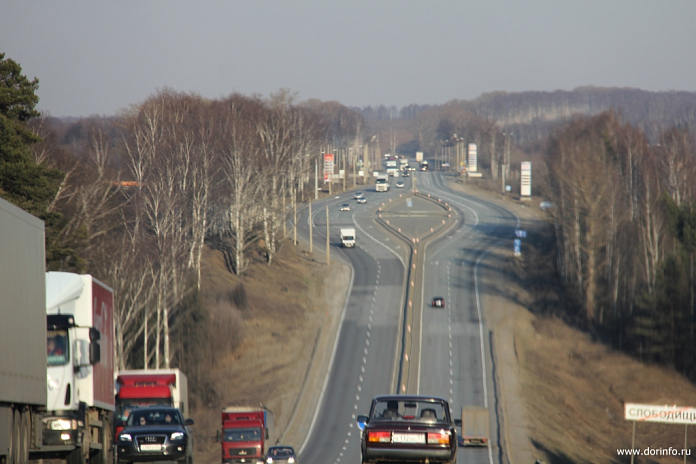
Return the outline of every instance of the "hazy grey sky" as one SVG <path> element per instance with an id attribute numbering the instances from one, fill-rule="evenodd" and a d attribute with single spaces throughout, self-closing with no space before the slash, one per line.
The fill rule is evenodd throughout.
<path id="1" fill-rule="evenodd" d="M 267 95 L 284 87 L 298 93 L 298 99 L 336 100 L 348 106 L 436 104 L 455 99 L 471 99 L 490 91 L 569 90 L 583 85 L 629 87 L 653 91 L 679 90 L 696 91 L 696 1 L 690 0 L 507 0 L 313 0 L 229 0 L 225 1 L 129 0 L 58 1 L 4 0 L 0 5 L 0 50 L 22 66 L 24 74 L 40 81 L 38 108 L 55 116 L 111 115 L 165 87 L 217 99 L 235 92 Z"/>

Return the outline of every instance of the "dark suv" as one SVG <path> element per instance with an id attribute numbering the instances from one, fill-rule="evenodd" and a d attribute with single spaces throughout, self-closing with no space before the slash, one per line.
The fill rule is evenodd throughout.
<path id="1" fill-rule="evenodd" d="M 188 464 L 193 464 L 193 434 L 189 426 L 195 424 L 192 419 L 184 420 L 179 409 L 173 407 L 157 406 L 135 408 L 128 418 L 124 428 L 118 436 L 117 441 L 117 455 L 119 463 L 126 463 L 156 461 L 175 461 Z"/>

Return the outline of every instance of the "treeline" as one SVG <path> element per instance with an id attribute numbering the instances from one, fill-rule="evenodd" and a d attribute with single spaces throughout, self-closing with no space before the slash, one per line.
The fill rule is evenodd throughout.
<path id="1" fill-rule="evenodd" d="M 585 326 L 609 337 L 616 346 L 633 353 L 642 360 L 673 366 L 692 380 L 696 380 L 696 318 L 696 141 L 693 134 L 681 127 L 662 131 L 658 144 L 651 144 L 643 131 L 623 121 L 618 113 L 610 111 L 591 117 L 575 117 L 551 136 L 546 156 L 549 189 L 547 195 L 555 206 L 551 209 L 555 225 L 559 270 L 567 294 L 578 309 L 578 316 Z"/>
<path id="2" fill-rule="evenodd" d="M 115 117 L 83 119 L 66 125 L 36 112 L 38 80 L 30 81 L 21 75 L 19 64 L 0 56 L 0 161 L 0 195 L 47 221 L 47 269 L 93 274 L 115 290 L 117 369 L 178 365 L 187 340 L 172 342 L 172 333 L 187 334 L 178 328 L 187 307 L 200 307 L 201 262 L 204 243 L 223 252 L 230 271 L 241 275 L 248 266 L 250 252 L 261 250 L 268 264 L 272 264 L 293 204 L 313 196 L 315 162 L 320 162 L 322 149 L 354 147 L 353 154 L 362 141 L 364 124 L 361 116 L 337 103 L 313 101 L 298 104 L 286 89 L 266 98 L 235 95 L 212 101 L 196 95 L 163 90 Z M 216 331 L 226 331 L 218 322 Z M 234 294 L 244 295 L 243 287 Z"/>
<path id="3" fill-rule="evenodd" d="M 114 287 L 117 308 L 116 341 L 119 369 L 132 366 L 167 367 L 178 358 L 170 336 L 188 297 L 201 287 L 201 253 L 206 243 L 223 252 L 231 272 L 242 274 L 247 269 L 249 250 L 260 245 L 268 263 L 272 265 L 284 226 L 295 202 L 305 200 L 313 190 L 314 167 L 327 140 L 347 145 L 360 142 L 361 117 L 340 106 L 318 102 L 297 105 L 285 90 L 266 99 L 234 95 L 222 100 L 206 100 L 195 95 L 163 90 L 115 119 L 81 121 L 67 130 L 63 137 L 72 140 L 72 150 L 52 144 L 51 132 L 44 133 L 43 119 L 34 119 L 31 125 L 44 141 L 31 147 L 35 161 L 67 173 L 52 203 L 68 218 L 60 234 L 63 246 L 80 249 L 87 270 Z M 55 265 L 62 269 L 79 268 L 79 261 L 65 260 Z"/>

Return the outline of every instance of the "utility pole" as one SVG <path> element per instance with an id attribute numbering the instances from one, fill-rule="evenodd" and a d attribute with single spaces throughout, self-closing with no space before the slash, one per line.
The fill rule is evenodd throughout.
<path id="1" fill-rule="evenodd" d="M 346 185 L 345 182 L 347 173 L 346 164 L 346 159 L 345 150 L 343 149 L 340 151 L 342 152 L 343 168 L 343 189 L 344 193 L 346 189 Z"/>
<path id="2" fill-rule="evenodd" d="M 309 242 L 310 254 L 313 254 L 313 233 L 312 212 L 312 201 L 310 196 L 309 203 L 309 216 L 308 220 L 309 224 Z"/>
<path id="3" fill-rule="evenodd" d="M 294 231 L 293 244 L 297 246 L 297 200 L 296 196 L 297 192 L 293 186 L 293 192 L 294 214 Z"/>
<path id="4" fill-rule="evenodd" d="M 329 228 L 329 208 L 327 203 L 326 208 L 326 264 L 329 265 L 330 263 L 330 249 Z"/>
<path id="5" fill-rule="evenodd" d="M 315 162 L 315 184 L 314 195 L 314 199 L 318 199 L 318 163 L 316 159 Z"/>
<path id="6" fill-rule="evenodd" d="M 287 237 L 286 224 L 287 220 L 286 211 L 286 199 L 285 195 L 283 195 L 282 204 L 283 212 L 281 217 L 283 218 L 283 239 L 284 241 Z"/>
<path id="7" fill-rule="evenodd" d="M 356 171 L 357 150 L 356 148 L 355 151 L 352 147 L 351 150 L 350 148 L 352 155 L 353 175 L 353 187 L 355 188 L 357 184 Z"/>

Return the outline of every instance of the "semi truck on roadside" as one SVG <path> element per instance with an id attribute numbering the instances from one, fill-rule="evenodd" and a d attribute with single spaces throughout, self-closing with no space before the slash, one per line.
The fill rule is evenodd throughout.
<path id="1" fill-rule="evenodd" d="M 117 436 L 124 427 L 129 415 L 134 408 L 152 405 L 163 405 L 177 407 L 184 417 L 188 417 L 189 413 L 187 381 L 185 374 L 178 369 L 141 369 L 119 371 L 115 373 L 115 387 L 116 391 L 115 404 L 115 436 Z"/>
<path id="2" fill-rule="evenodd" d="M 111 427 L 114 409 L 113 372 L 113 291 L 89 275 L 54 272 L 45 273 L 44 227 L 43 222 L 0 198 L 0 285 L 0 312 L 3 316 L 0 332 L 0 460 L 12 464 L 25 464 L 30 459 L 65 459 L 68 464 L 105 464 L 110 457 L 113 449 Z"/>
<path id="3" fill-rule="evenodd" d="M 269 436 L 269 431 L 273 426 L 273 416 L 271 411 L 262 406 L 257 407 L 245 406 L 231 406 L 222 410 L 222 464 L 238 464 L 264 462 Z"/>
<path id="4" fill-rule="evenodd" d="M 351 248 L 356 246 L 355 237 L 355 228 L 341 228 L 340 231 L 341 242 L 343 247 L 347 248 L 351 247 Z"/>
<path id="5" fill-rule="evenodd" d="M 460 445 L 465 446 L 488 446 L 490 429 L 489 422 L 489 414 L 487 408 L 472 406 L 467 406 L 462 408 L 461 430 L 460 441 Z"/>

